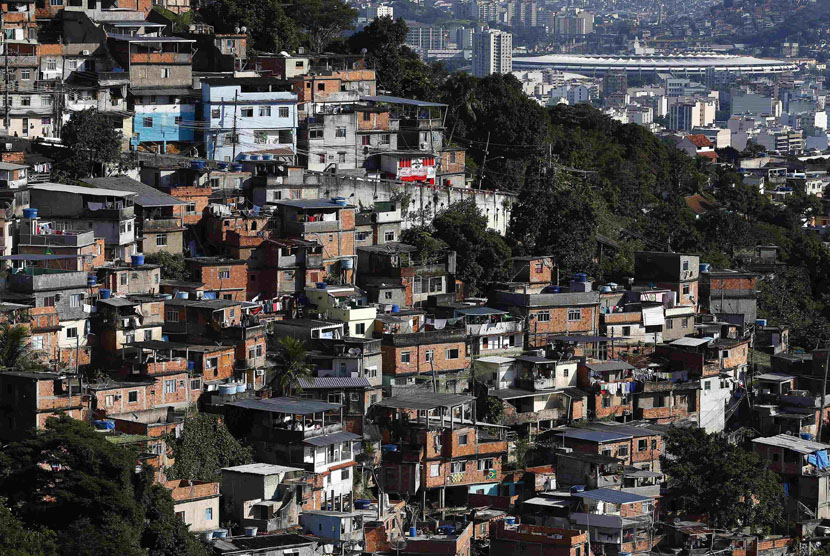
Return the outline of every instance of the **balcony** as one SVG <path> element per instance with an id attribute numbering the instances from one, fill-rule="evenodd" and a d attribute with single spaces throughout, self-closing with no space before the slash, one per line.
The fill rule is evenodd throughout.
<path id="1" fill-rule="evenodd" d="M 22 67 L 38 67 L 38 60 L 37 56 L 28 56 L 22 55 L 18 56 L 14 55 L 8 55 L 8 66 L 13 68 Z M 0 63 L 6 64 L 6 58 L 0 55 Z"/>
<path id="2" fill-rule="evenodd" d="M 170 218 L 168 219 L 150 219 L 142 221 L 143 230 L 145 233 L 150 232 L 165 232 L 183 230 L 182 218 Z"/>
<path id="3" fill-rule="evenodd" d="M 505 322 L 483 324 L 471 324 L 467 325 L 467 331 L 470 336 L 483 336 L 503 334 L 523 332 L 523 321 L 507 321 Z"/>
<path id="4" fill-rule="evenodd" d="M 130 206 L 121 208 L 103 208 L 96 210 L 92 210 L 87 205 L 83 210 L 80 216 L 82 218 L 90 218 L 114 220 L 126 220 L 134 217 L 134 207 Z"/>
<path id="5" fill-rule="evenodd" d="M 98 72 L 97 74 L 98 84 L 102 86 L 112 86 L 129 85 L 130 81 L 129 73 L 121 71 L 123 72 Z"/>
<path id="6" fill-rule="evenodd" d="M 286 231 L 291 234 L 296 234 L 301 235 L 306 234 L 335 232 L 340 230 L 340 223 L 337 219 L 333 221 L 316 221 L 310 222 L 304 221 L 286 222 Z"/>
<path id="7" fill-rule="evenodd" d="M 189 53 L 161 52 L 159 53 L 131 53 L 130 58 L 130 64 L 191 64 L 192 55 Z"/>
<path id="8" fill-rule="evenodd" d="M 53 246 L 58 246 L 79 247 L 89 245 L 94 243 L 94 231 L 88 231 L 78 232 L 76 231 L 63 231 L 63 232 L 47 234 L 20 234 L 20 245 Z"/>

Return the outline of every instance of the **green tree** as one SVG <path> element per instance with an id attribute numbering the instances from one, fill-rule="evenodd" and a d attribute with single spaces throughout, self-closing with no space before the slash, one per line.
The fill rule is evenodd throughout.
<path id="1" fill-rule="evenodd" d="M 818 341 L 827 341 L 830 337 L 830 324 L 822 312 L 823 306 L 812 294 L 809 275 L 805 268 L 797 267 L 790 267 L 777 272 L 772 278 L 759 281 L 758 305 L 758 317 L 767 319 L 773 323 L 790 327 L 790 345 L 813 349 Z"/>
<path id="2" fill-rule="evenodd" d="M 190 533 L 183 527 L 168 530 L 162 537 L 177 539 L 168 544 L 174 548 L 167 550 L 162 543 L 152 542 L 153 533 L 145 538 L 150 516 L 156 520 L 175 519 L 171 505 L 160 506 L 147 495 L 155 490 L 154 496 L 171 496 L 157 485 L 153 485 L 153 472 L 147 467 L 136 473 L 136 452 L 110 443 L 86 423 L 64 416 L 47 420 L 45 429 L 33 432 L 21 441 L 8 444 L 0 454 L 0 493 L 27 529 L 35 524 L 56 534 L 58 554 L 69 556 L 111 554 L 145 556 L 149 553 L 158 556 L 207 556 L 201 544 L 190 542 Z M 171 511 L 162 517 L 160 510 Z M 150 511 L 155 507 L 159 509 L 155 514 Z"/>
<path id="3" fill-rule="evenodd" d="M 426 226 L 415 226 L 402 231 L 401 242 L 414 246 L 417 250 L 415 256 L 417 260 L 421 264 L 426 264 L 438 254 L 448 249 L 448 245 L 440 239 L 434 236 L 430 227 Z"/>
<path id="4" fill-rule="evenodd" d="M 29 529 L 18 519 L 14 515 L 6 505 L 4 500 L 0 500 L 0 553 L 6 556 L 30 556 L 34 555 L 45 556 L 57 556 L 57 549 L 54 532 L 49 530 Z"/>
<path id="5" fill-rule="evenodd" d="M 508 265 L 511 255 L 511 250 L 499 233 L 487 229 L 487 220 L 473 200 L 469 199 L 454 203 L 438 214 L 433 220 L 434 236 L 446 244 L 457 255 L 457 276 L 472 293 L 478 291 L 481 284 L 508 279 Z"/>
<path id="6" fill-rule="evenodd" d="M 528 171 L 527 185 L 519 194 L 517 202 L 512 209 L 509 236 L 516 246 L 516 251 L 530 255 L 552 255 L 554 264 L 566 274 L 576 272 L 592 272 L 594 265 L 593 259 L 596 249 L 596 235 L 598 220 L 598 213 L 592 191 L 581 183 L 579 178 L 549 171 L 545 174 L 531 167 Z"/>
<path id="7" fill-rule="evenodd" d="M 221 478 L 221 468 L 250 463 L 252 458 L 252 452 L 250 448 L 241 444 L 229 431 L 223 422 L 213 415 L 202 413 L 187 416 L 178 439 L 172 434 L 165 437 L 167 444 L 170 448 L 174 463 L 167 471 L 168 478 L 218 482 Z"/>
<path id="8" fill-rule="evenodd" d="M 312 377 L 312 368 L 308 362 L 308 357 L 305 345 L 301 340 L 288 336 L 277 339 L 276 360 L 275 370 L 270 382 L 271 387 L 275 395 L 284 396 L 295 394 L 302 391 L 302 381 L 310 381 Z"/>
<path id="9" fill-rule="evenodd" d="M 40 359 L 40 354 L 31 348 L 29 329 L 24 325 L 0 324 L 0 370 L 21 370 L 30 371 L 43 370 L 45 366 Z"/>
<path id="10" fill-rule="evenodd" d="M 757 530 L 773 527 L 783 521 L 783 491 L 776 476 L 768 467 L 765 461 L 755 453 L 730 444 L 723 435 L 706 433 L 703 429 L 671 428 L 665 442 L 665 453 L 661 457 L 662 469 L 669 478 L 669 485 L 675 495 L 682 512 L 707 515 L 710 526 L 727 529 L 744 526 Z"/>
<path id="11" fill-rule="evenodd" d="M 112 118 L 93 109 L 73 113 L 69 121 L 63 128 L 61 132 L 61 139 L 65 147 L 62 151 L 62 156 L 56 161 L 55 170 L 72 179 L 105 175 L 109 166 L 119 162 L 121 154 L 121 133 L 115 129 Z"/>
<path id="12" fill-rule="evenodd" d="M 216 31 L 223 33 L 235 32 L 236 28 L 245 27 L 250 38 L 250 50 L 268 52 L 295 51 L 300 44 L 300 33 L 295 21 L 286 14 L 279 0 L 218 0 L 214 2 L 204 3 L 199 13 L 205 22 L 215 27 Z"/>
<path id="13" fill-rule="evenodd" d="M 349 48 L 356 53 L 365 51 L 367 66 L 375 69 L 377 89 L 385 91 L 393 95 L 432 101 L 438 94 L 438 88 L 444 75 L 440 65 L 426 65 L 417 54 L 404 44 L 408 28 L 402 17 L 395 20 L 390 17 L 377 18 L 361 31 L 349 38 Z"/>
<path id="14" fill-rule="evenodd" d="M 355 20 L 359 11 L 341 0 L 304 0 L 294 4 L 289 13 L 299 27 L 304 30 L 311 50 L 316 53 L 322 52 L 336 36 L 347 30 L 353 29 Z"/>
<path id="15" fill-rule="evenodd" d="M 159 252 L 146 255 L 145 259 L 148 264 L 156 264 L 161 266 L 161 274 L 163 279 L 180 280 L 187 280 L 189 277 L 186 267 L 185 258 L 182 254 L 176 253 Z"/>

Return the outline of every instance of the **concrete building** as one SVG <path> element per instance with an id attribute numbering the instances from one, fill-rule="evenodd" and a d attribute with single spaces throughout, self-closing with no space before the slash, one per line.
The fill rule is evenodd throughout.
<path id="1" fill-rule="evenodd" d="M 30 206 L 39 209 L 39 216 L 50 219 L 57 230 L 85 228 L 94 231 L 96 237 L 103 237 L 105 242 L 106 259 L 111 260 L 129 260 L 130 256 L 135 253 L 135 218 L 134 201 L 137 193 L 129 191 L 85 187 L 51 183 L 41 183 L 29 186 Z"/>
<path id="2" fill-rule="evenodd" d="M 164 483 L 165 488 L 169 490 L 174 502 L 174 512 L 188 527 L 191 532 L 211 531 L 219 527 L 219 482 L 192 481 L 186 480 L 172 480 Z"/>
<path id="3" fill-rule="evenodd" d="M 203 81 L 202 92 L 203 118 L 207 125 L 204 133 L 206 150 L 208 158 L 221 161 L 244 160 L 251 156 L 261 157 L 265 160 L 276 159 L 293 162 L 296 150 L 297 112 L 297 95 L 291 91 L 291 86 L 288 82 L 270 78 L 212 78 Z"/>
<path id="4" fill-rule="evenodd" d="M 300 507 L 296 498 L 298 489 L 302 493 L 303 479 L 307 473 L 301 468 L 262 463 L 254 463 L 222 469 L 222 482 L 221 493 L 224 513 L 241 526 L 257 526 L 259 531 L 266 532 L 289 528 L 297 525 Z"/>
<path id="5" fill-rule="evenodd" d="M 473 76 L 482 77 L 495 73 L 512 73 L 512 34 L 498 30 L 490 29 L 475 33 L 473 40 Z"/>

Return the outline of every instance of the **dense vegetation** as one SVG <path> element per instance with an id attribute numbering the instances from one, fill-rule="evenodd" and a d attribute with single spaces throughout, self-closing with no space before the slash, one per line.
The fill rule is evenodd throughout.
<path id="1" fill-rule="evenodd" d="M 0 457 L 0 554 L 95 556 L 104 554 L 170 556 L 207 556 L 208 552 L 174 513 L 172 497 L 165 488 L 153 482 L 153 471 L 147 467 L 136 467 L 136 454 L 128 448 L 112 444 L 92 429 L 89 424 L 66 417 L 48 420 L 45 430 L 31 432 L 25 439 L 5 446 Z"/>

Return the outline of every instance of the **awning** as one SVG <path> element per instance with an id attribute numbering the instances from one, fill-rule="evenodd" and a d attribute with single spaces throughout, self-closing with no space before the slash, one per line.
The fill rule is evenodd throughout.
<path id="1" fill-rule="evenodd" d="M 642 309 L 643 320 L 644 326 L 648 327 L 651 326 L 664 326 L 665 322 L 664 314 L 662 304 L 661 306 L 651 307 L 646 307 Z"/>

